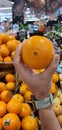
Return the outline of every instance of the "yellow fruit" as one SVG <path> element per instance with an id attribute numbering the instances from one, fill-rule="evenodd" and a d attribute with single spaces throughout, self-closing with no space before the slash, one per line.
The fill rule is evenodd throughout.
<path id="1" fill-rule="evenodd" d="M 25 117 L 22 119 L 22 129 L 25 130 L 36 130 L 37 128 L 37 122 L 36 118 L 33 117 L 29 115 Z"/>
<path id="2" fill-rule="evenodd" d="M 8 90 L 4 90 L 1 94 L 0 96 L 1 100 L 7 103 L 9 100 L 10 102 L 10 100 L 12 97 L 12 93 Z"/>
<path id="3" fill-rule="evenodd" d="M 15 89 L 15 83 L 13 82 L 8 82 L 7 85 L 7 89 L 11 91 L 14 91 Z"/>
<path id="4" fill-rule="evenodd" d="M 15 80 L 14 74 L 8 73 L 5 77 L 6 82 L 14 82 Z"/>
<path id="5" fill-rule="evenodd" d="M 51 41 L 45 37 L 39 36 L 33 36 L 31 37 L 25 41 L 25 44 L 23 44 L 22 49 L 22 59 L 24 63 L 24 64 L 29 65 L 27 66 L 33 69 L 43 69 L 47 67 L 48 67 L 52 60 L 54 56 L 54 49 L 53 45 Z"/>
<path id="6" fill-rule="evenodd" d="M 7 90 L 7 85 L 5 83 L 1 82 L 0 83 L 0 93 L 4 91 L 5 90 Z"/>
<path id="7" fill-rule="evenodd" d="M 22 103 L 21 106 L 21 111 L 19 115 L 21 116 L 19 117 L 23 117 L 22 118 L 26 116 L 31 114 L 32 111 L 30 105 L 26 103 Z"/>
<path id="8" fill-rule="evenodd" d="M 4 58 L 4 62 L 12 62 L 12 58 L 9 56 L 8 56 Z"/>
<path id="9" fill-rule="evenodd" d="M 20 130 L 21 128 L 21 122 L 19 118 L 16 114 L 12 113 L 9 113 L 5 115 L 2 120 L 2 123 L 4 130 Z"/>
<path id="10" fill-rule="evenodd" d="M 25 95 L 24 96 L 25 100 L 30 101 L 31 99 L 31 95 L 33 95 L 31 91 L 26 91 Z"/>
<path id="11" fill-rule="evenodd" d="M 55 103 L 54 103 L 52 107 L 54 112 L 56 116 L 61 115 L 62 115 L 62 105 Z"/>
<path id="12" fill-rule="evenodd" d="M 57 118 L 59 123 L 62 129 L 62 115 L 58 115 L 58 117 Z"/>
<path id="13" fill-rule="evenodd" d="M 9 55 L 9 51 L 6 45 L 4 44 L 3 43 L 0 47 L 0 52 L 2 57 L 7 57 Z"/>
<path id="14" fill-rule="evenodd" d="M 6 103 L 2 101 L 0 101 L 0 117 L 4 116 L 6 114 L 7 110 Z"/>

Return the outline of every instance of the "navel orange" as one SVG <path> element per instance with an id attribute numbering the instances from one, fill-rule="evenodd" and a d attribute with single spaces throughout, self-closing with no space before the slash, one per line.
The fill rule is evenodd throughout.
<path id="1" fill-rule="evenodd" d="M 13 51 L 12 50 L 11 55 L 12 61 L 14 59 L 15 51 Z"/>
<path id="2" fill-rule="evenodd" d="M 27 66 L 33 69 L 42 69 L 47 67 L 47 65 L 48 67 L 51 62 L 54 56 L 54 49 L 53 45 L 51 41 L 45 37 L 41 36 L 33 36 L 31 37 L 25 41 L 25 44 L 23 44 L 22 49 L 22 59 L 24 63 L 24 64 L 29 65 Z"/>
<path id="3" fill-rule="evenodd" d="M 4 62 L 12 62 L 12 58 L 9 56 L 8 56 L 4 58 Z"/>
<path id="4" fill-rule="evenodd" d="M 2 43 L 1 38 L 0 40 L 0 46 Z"/>
<path id="5" fill-rule="evenodd" d="M 22 129 L 25 130 L 36 130 L 38 126 L 36 118 L 29 115 L 25 117 L 22 119 Z"/>
<path id="6" fill-rule="evenodd" d="M 7 110 L 7 107 L 5 102 L 1 101 L 0 102 L 0 117 L 2 117 L 6 114 Z"/>
<path id="7" fill-rule="evenodd" d="M 13 94 L 12 100 L 22 103 L 24 102 L 24 99 L 22 95 L 20 94 L 15 94 L 14 96 Z"/>
<path id="8" fill-rule="evenodd" d="M 59 75 L 56 71 L 52 76 L 52 80 L 55 84 L 56 83 L 59 81 Z"/>
<path id="9" fill-rule="evenodd" d="M 31 114 L 32 111 L 30 105 L 27 103 L 22 103 L 21 106 L 21 111 L 19 115 L 21 116 L 19 117 L 23 117 L 22 118 L 26 116 Z"/>
<path id="10" fill-rule="evenodd" d="M 7 85 L 7 89 L 11 91 L 14 91 L 16 86 L 15 87 L 15 82 L 9 82 L 5 85 Z"/>
<path id="11" fill-rule="evenodd" d="M 3 58 L 0 54 L 0 62 L 3 62 Z"/>
<path id="12" fill-rule="evenodd" d="M 9 35 L 6 33 L 2 33 L 0 34 L 0 38 L 2 42 L 2 43 L 6 43 L 9 39 Z"/>
<path id="13" fill-rule="evenodd" d="M 20 130 L 21 128 L 21 122 L 19 118 L 16 114 L 12 113 L 8 113 L 3 117 L 2 122 L 2 123 L 4 130 Z"/>
<path id="14" fill-rule="evenodd" d="M 0 93 L 4 91 L 5 90 L 7 90 L 7 86 L 4 82 L 0 82 Z"/>
<path id="15" fill-rule="evenodd" d="M 57 91 L 57 87 L 55 83 L 53 81 L 51 85 L 50 92 L 51 94 L 55 94 Z"/>
<path id="16" fill-rule="evenodd" d="M 20 114 L 21 110 L 21 103 L 16 101 L 17 100 L 10 100 L 7 104 L 7 111 L 10 113 Z"/>
<path id="17" fill-rule="evenodd" d="M 7 74 L 6 74 L 5 78 L 6 82 L 14 82 L 15 81 L 15 77 L 14 74 L 10 73 L 9 73 Z"/>
<path id="18" fill-rule="evenodd" d="M 5 103 L 9 102 L 12 97 L 12 92 L 8 90 L 4 90 L 1 94 L 0 96 L 1 100 L 5 102 Z"/>
<path id="19" fill-rule="evenodd" d="M 15 40 L 15 36 L 11 35 L 9 35 L 9 40 Z"/>
<path id="20" fill-rule="evenodd" d="M 4 44 L 3 43 L 0 47 L 0 51 L 1 55 L 3 58 L 9 56 L 9 51 L 6 45 Z"/>
<path id="21" fill-rule="evenodd" d="M 17 47 L 20 42 L 17 40 L 10 40 L 7 42 L 7 46 L 10 52 L 15 51 Z"/>
<path id="22" fill-rule="evenodd" d="M 32 100 L 31 99 L 31 95 L 32 95 L 34 94 L 30 91 L 28 89 L 24 95 L 24 99 L 28 101 Z"/>

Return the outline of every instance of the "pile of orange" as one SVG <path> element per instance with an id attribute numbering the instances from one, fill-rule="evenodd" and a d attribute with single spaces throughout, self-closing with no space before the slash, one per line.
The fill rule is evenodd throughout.
<path id="1" fill-rule="evenodd" d="M 12 88 L 14 88 L 12 84 L 13 83 L 15 83 L 15 78 L 14 74 L 10 73 L 9 73 L 5 75 L 5 82 L 0 82 L 0 129 L 11 130 L 29 130 L 27 129 L 32 130 L 37 130 L 38 125 L 38 121 L 37 118 L 32 116 L 33 115 L 33 111 L 32 104 L 30 105 L 31 104 L 27 102 L 29 101 L 29 102 L 31 101 L 31 97 L 32 93 L 30 89 L 24 82 L 20 85 L 19 91 L 20 92 L 16 94 L 15 92 L 13 95 L 13 91 L 16 90 Z"/>
<path id="2" fill-rule="evenodd" d="M 14 36 L 13 35 L 9 35 L 5 33 L 1 33 L 0 36 L 0 62 L 12 62 L 12 61 L 14 57 L 15 51 L 20 42 L 21 41 L 16 40 Z"/>
<path id="3" fill-rule="evenodd" d="M 55 94 L 56 93 L 58 88 L 56 83 L 59 82 L 59 76 L 58 72 L 55 72 L 52 76 L 52 82 L 51 86 L 50 91 L 51 94 Z"/>

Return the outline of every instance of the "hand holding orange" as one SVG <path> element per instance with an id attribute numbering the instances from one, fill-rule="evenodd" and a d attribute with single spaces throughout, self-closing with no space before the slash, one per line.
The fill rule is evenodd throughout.
<path id="1" fill-rule="evenodd" d="M 53 45 L 51 41 L 45 37 L 41 36 L 33 36 L 31 37 L 25 41 L 25 44 L 23 44 L 22 49 L 22 57 L 23 63 L 27 65 L 29 67 L 33 69 L 43 69 L 47 67 L 48 67 L 52 60 L 54 56 L 54 49 Z"/>

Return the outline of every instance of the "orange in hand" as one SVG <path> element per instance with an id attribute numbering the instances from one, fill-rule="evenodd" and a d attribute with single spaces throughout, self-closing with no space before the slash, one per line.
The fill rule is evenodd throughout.
<path id="1" fill-rule="evenodd" d="M 24 63 L 24 64 L 29 65 L 27 66 L 33 69 L 42 69 L 47 67 L 47 65 L 48 67 L 51 62 L 54 56 L 54 49 L 53 45 L 51 41 L 45 37 L 41 36 L 33 36 L 31 37 L 25 41 L 25 44 L 23 44 L 22 49 L 22 59 Z"/>

